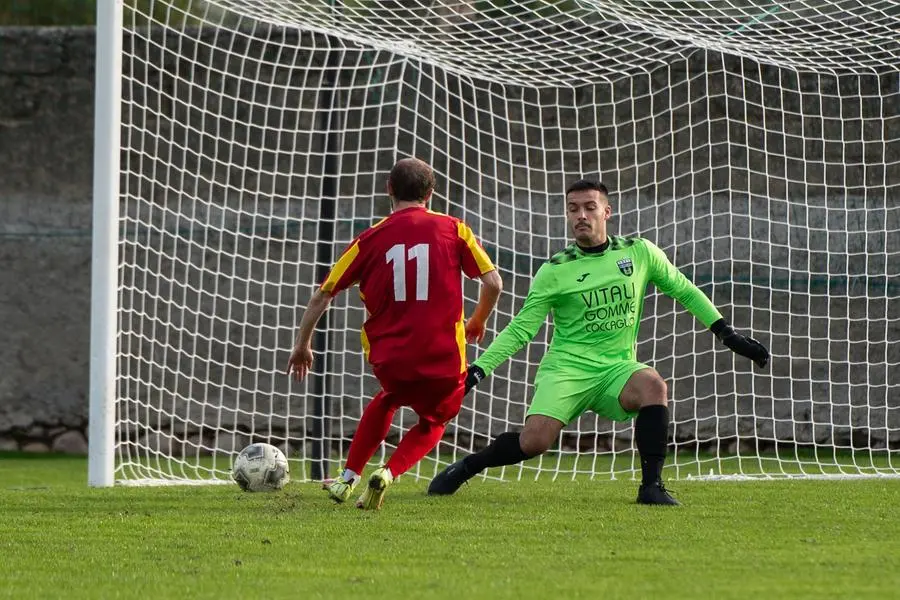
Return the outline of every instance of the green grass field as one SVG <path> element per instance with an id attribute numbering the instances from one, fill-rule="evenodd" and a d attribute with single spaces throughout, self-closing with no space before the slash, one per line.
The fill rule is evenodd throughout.
<path id="1" fill-rule="evenodd" d="M 775 598 L 893 597 L 900 588 L 900 480 L 716 482 L 678 481 L 670 485 L 686 506 L 675 508 L 640 507 L 634 504 L 635 482 L 575 480 L 476 481 L 451 498 L 428 498 L 424 493 L 426 482 L 403 478 L 391 489 L 381 513 L 363 513 L 351 505 L 333 506 L 315 484 L 292 483 L 280 494 L 244 494 L 234 486 L 87 488 L 85 459 L 0 454 L 0 557 L 0 598 L 151 598 L 646 598 L 741 598 L 764 596 Z"/>

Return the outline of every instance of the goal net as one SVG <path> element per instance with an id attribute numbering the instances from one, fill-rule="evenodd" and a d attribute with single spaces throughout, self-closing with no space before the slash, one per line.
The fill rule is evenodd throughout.
<path id="1" fill-rule="evenodd" d="M 672 421 L 666 477 L 838 477 L 900 474 L 900 72 L 900 3 L 893 1 L 604 1 L 128 0 L 124 12 L 118 188 L 113 446 L 115 481 L 163 482 L 228 481 L 233 457 L 250 441 L 272 442 L 289 456 L 293 480 L 315 479 L 340 468 L 363 408 L 378 387 L 362 353 L 358 331 L 366 315 L 355 292 L 339 296 L 318 329 L 313 375 L 298 385 L 284 370 L 302 310 L 331 263 L 354 236 L 391 210 L 383 189 L 387 172 L 396 159 L 414 155 L 432 164 L 438 177 L 432 208 L 467 220 L 499 268 L 506 286 L 484 344 L 488 343 L 520 308 L 537 267 L 568 243 L 562 199 L 566 184 L 584 176 L 603 180 L 612 192 L 611 233 L 647 236 L 708 295 L 735 327 L 767 344 L 773 356 L 762 370 L 728 351 L 686 311 L 665 295 L 648 293 L 637 353 L 669 382 Z M 549 322 L 533 341 L 470 394 L 435 452 L 410 473 L 428 479 L 442 466 L 483 447 L 497 434 L 522 427 L 536 369 L 553 331 Z M 632 478 L 639 469 L 631 423 L 612 423 L 589 413 L 564 429 L 557 449 L 539 459 L 487 473 L 500 478 L 566 477 Z M 403 409 L 375 461 L 382 460 L 417 417 Z M 465 283 L 467 313 L 477 297 L 477 283 Z M 468 347 L 470 361 L 485 348 Z"/>

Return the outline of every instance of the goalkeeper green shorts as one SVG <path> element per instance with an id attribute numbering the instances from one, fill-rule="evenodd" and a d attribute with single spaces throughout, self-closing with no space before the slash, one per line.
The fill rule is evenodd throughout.
<path id="1" fill-rule="evenodd" d="M 650 367 L 637 361 L 623 360 L 609 363 L 600 368 L 591 370 L 550 368 L 539 370 L 535 380 L 535 393 L 527 415 L 541 415 L 551 417 L 567 424 L 581 416 L 585 412 L 590 410 L 605 418 L 616 421 L 626 421 L 637 417 L 637 412 L 626 411 L 619 402 L 619 396 L 629 378 L 636 372 Z"/>

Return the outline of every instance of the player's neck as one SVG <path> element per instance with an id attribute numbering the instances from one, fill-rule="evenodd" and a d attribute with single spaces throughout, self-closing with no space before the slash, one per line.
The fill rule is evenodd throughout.
<path id="1" fill-rule="evenodd" d="M 605 251 L 609 246 L 609 240 L 608 236 L 603 237 L 603 241 L 593 245 L 585 245 L 577 241 L 576 240 L 576 244 L 583 252 L 588 253 L 599 253 Z"/>
<path id="2" fill-rule="evenodd" d="M 418 201 L 395 201 L 393 204 L 392 212 L 396 212 L 410 208 L 425 208 L 426 204 Z"/>

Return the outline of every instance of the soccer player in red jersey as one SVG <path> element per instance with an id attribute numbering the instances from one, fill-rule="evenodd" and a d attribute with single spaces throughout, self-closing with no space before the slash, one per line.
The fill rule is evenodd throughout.
<path id="1" fill-rule="evenodd" d="M 467 367 L 464 343 L 482 341 L 486 321 L 495 306 L 502 289 L 502 281 L 490 259 L 464 221 L 426 209 L 434 187 L 434 173 L 426 163 L 413 158 L 397 161 L 390 173 L 386 187 L 393 206 L 392 213 L 354 238 L 312 297 L 303 316 L 287 371 L 300 380 L 309 372 L 313 359 L 311 341 L 315 326 L 336 294 L 357 283 L 368 314 L 361 332 L 362 346 L 382 389 L 365 408 L 350 447 L 345 470 L 326 487 L 332 500 L 346 502 L 360 479 L 365 466 L 386 437 L 395 411 L 402 406 L 412 407 L 420 419 L 402 439 L 387 463 L 373 473 L 356 506 L 366 509 L 380 509 L 387 487 L 433 449 L 442 437 L 446 424 L 458 414 L 463 400 Z M 483 281 L 478 304 L 468 320 L 463 319 L 462 274 Z"/>

